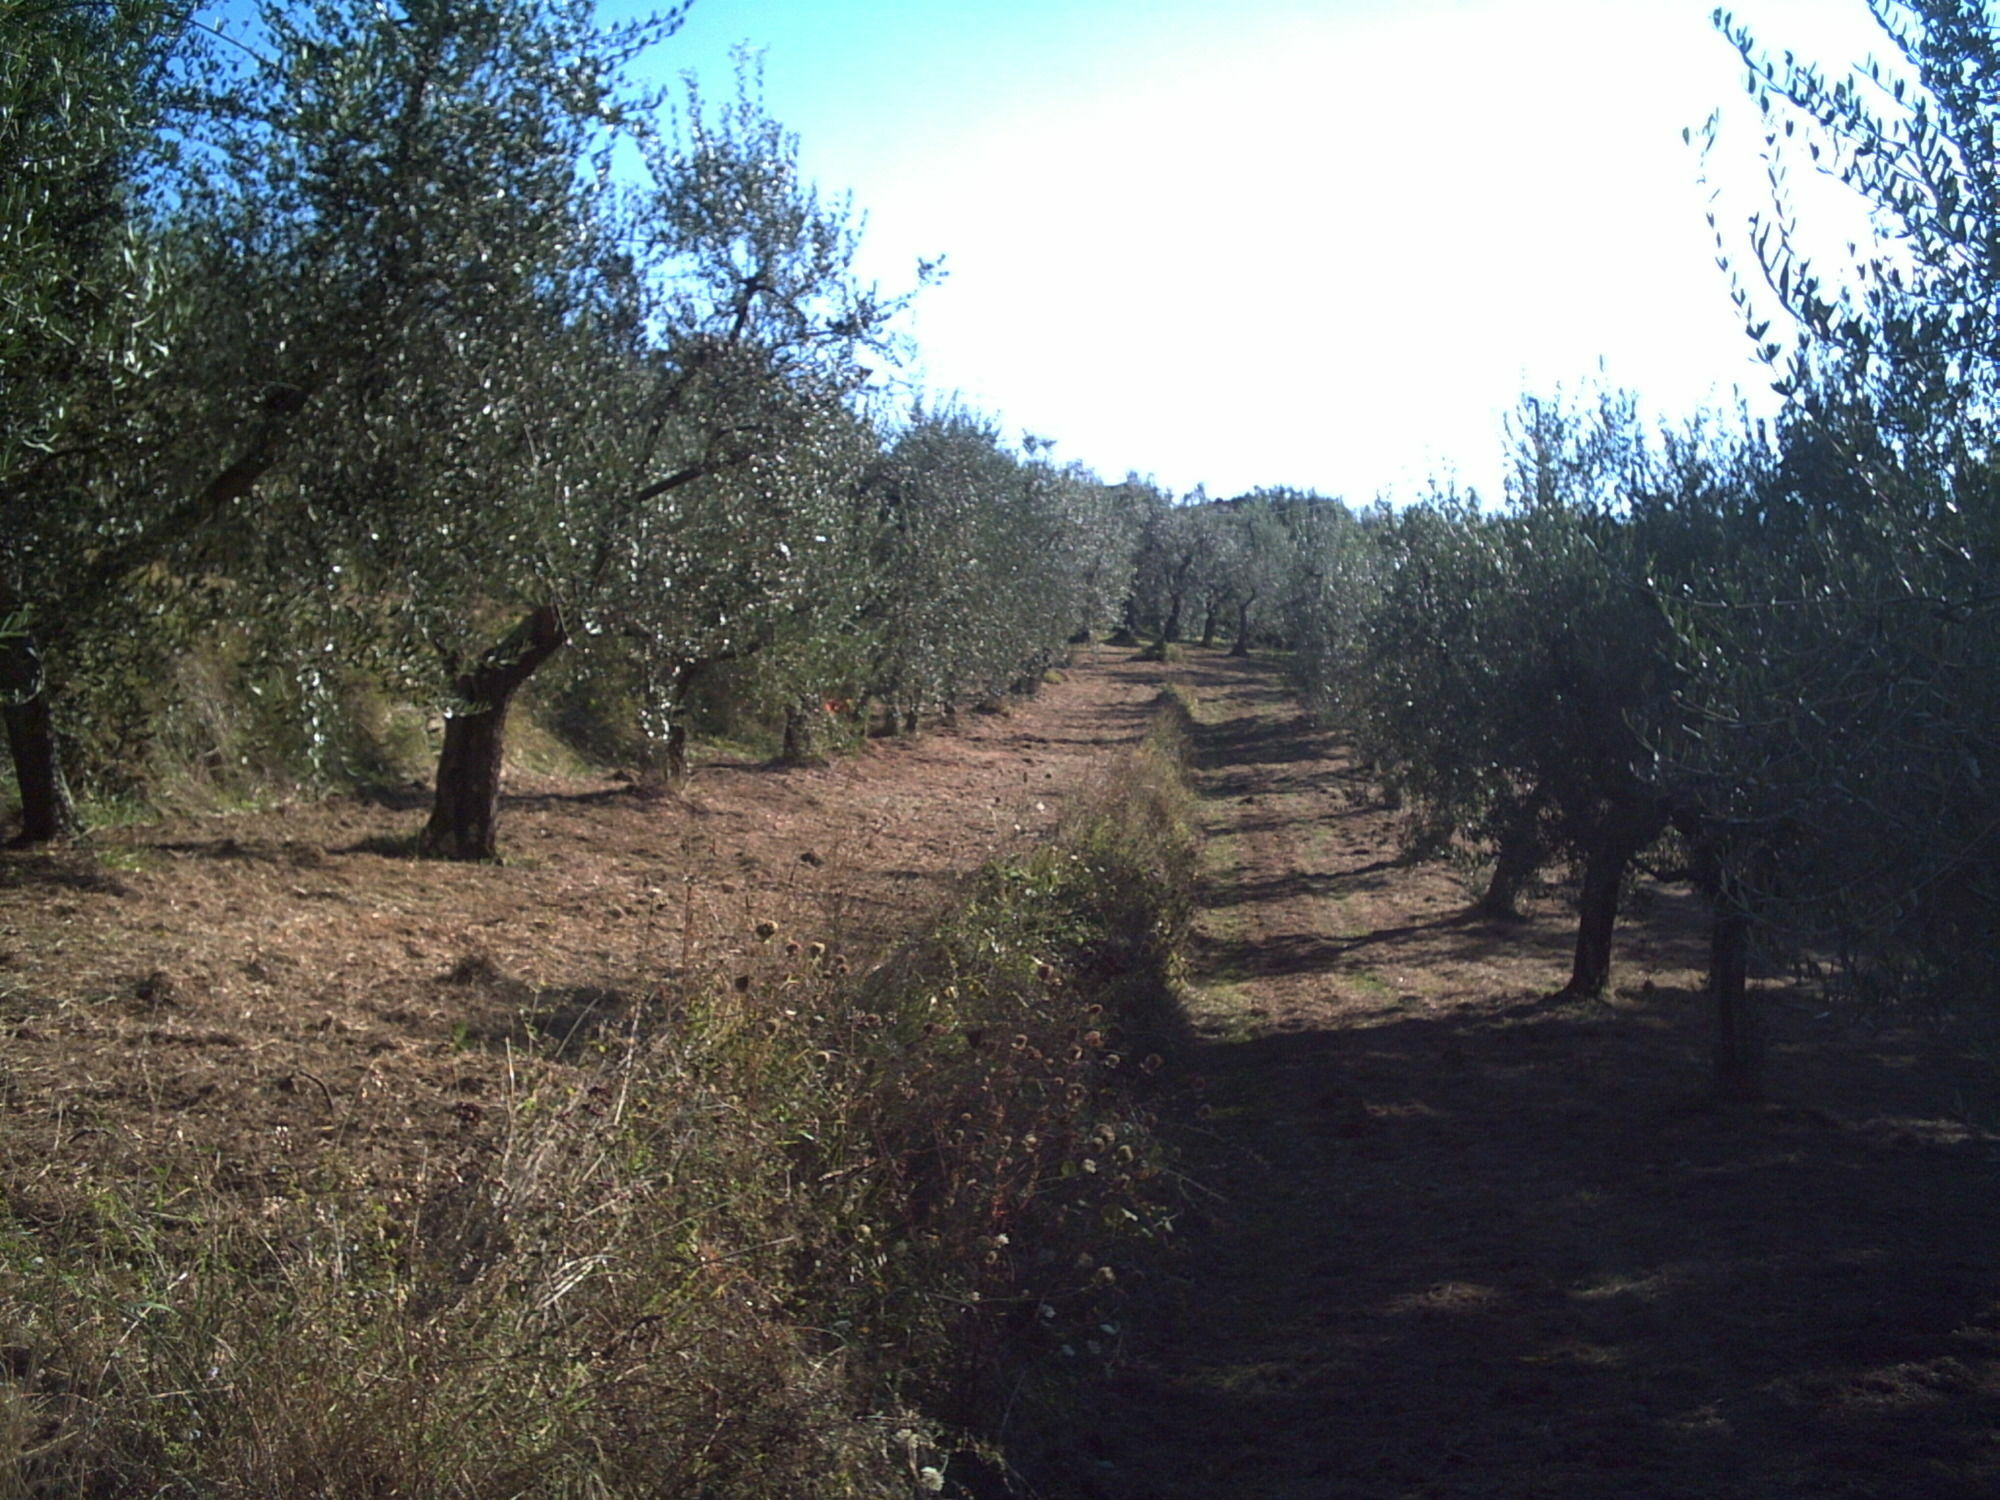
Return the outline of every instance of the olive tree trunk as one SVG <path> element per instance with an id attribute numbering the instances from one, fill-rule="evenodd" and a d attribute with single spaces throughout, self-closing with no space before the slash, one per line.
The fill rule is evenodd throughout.
<path id="1" fill-rule="evenodd" d="M 1676 822 L 1690 843 L 1692 881 L 1710 904 L 1711 916 L 1708 991 L 1714 1013 L 1713 1078 L 1718 1097 L 1737 1102 L 1756 1102 L 1763 1098 L 1765 1049 L 1762 1026 L 1748 989 L 1751 919 L 1743 880 L 1732 875 L 1713 837 L 1690 817 Z M 1761 862 L 1765 852 L 1753 847 L 1751 860 Z"/>
<path id="2" fill-rule="evenodd" d="M 419 853 L 425 857 L 465 861 L 498 859 L 497 833 L 507 715 L 514 695 L 539 667 L 568 641 L 559 612 L 549 606 L 534 610 L 453 684 L 462 709 L 447 717 L 437 775 L 433 811 L 419 838 Z"/>
<path id="3" fill-rule="evenodd" d="M 1233 657 L 1247 657 L 1250 653 L 1250 612 L 1255 601 L 1254 597 L 1240 600 L 1237 607 L 1238 616 L 1236 636 L 1229 654 Z"/>
<path id="4" fill-rule="evenodd" d="M 1715 1014 L 1714 1076 L 1717 1092 L 1723 1098 L 1740 1102 L 1754 1102 L 1762 1099 L 1764 1051 L 1762 1029 L 1747 987 L 1749 951 L 1749 917 L 1723 893 L 1716 897 L 1711 930 L 1709 986 Z"/>
<path id="5" fill-rule="evenodd" d="M 1475 905 L 1475 911 L 1483 918 L 1512 921 L 1520 920 L 1519 897 L 1541 865 L 1545 855 L 1539 830 L 1540 804 L 1530 800 L 1517 809 L 1504 828 L 1498 841 L 1493 870 L 1485 891 Z"/>
<path id="6" fill-rule="evenodd" d="M 1601 998 L 1609 985 L 1612 963 L 1612 942 L 1624 874 L 1634 859 L 1666 829 L 1670 811 L 1664 802 L 1645 800 L 1615 802 L 1602 820 L 1586 853 L 1578 905 L 1578 927 L 1572 974 L 1563 992 L 1575 998 Z"/>
<path id="7" fill-rule="evenodd" d="M 4 719 L 11 757 L 22 803 L 22 826 L 14 842 L 25 845 L 75 838 L 85 830 L 62 769 L 46 692 L 40 692 L 23 702 L 7 704 L 0 714 Z"/>
<path id="8" fill-rule="evenodd" d="M 783 740 L 779 760 L 783 765 L 798 766 L 811 764 L 818 758 L 814 720 L 810 711 L 795 704 L 787 704 L 784 711 Z"/>
<path id="9" fill-rule="evenodd" d="M 39 652 L 33 637 L 23 631 L 0 637 L 0 710 L 22 806 L 22 826 L 14 842 L 24 845 L 74 838 L 83 832 L 83 824 L 64 776 Z"/>
<path id="10" fill-rule="evenodd" d="M 711 657 L 679 659 L 649 690 L 649 722 L 665 724 L 665 733 L 647 751 L 644 780 L 655 785 L 663 775 L 666 786 L 679 787 L 686 781 L 690 770 L 687 721 L 688 701 L 697 684 L 717 666 L 738 656 L 732 652 Z"/>

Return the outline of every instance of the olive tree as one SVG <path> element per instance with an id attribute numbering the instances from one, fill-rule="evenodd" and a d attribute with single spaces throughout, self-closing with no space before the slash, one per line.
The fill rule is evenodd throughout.
<path id="1" fill-rule="evenodd" d="M 1071 642 L 1092 632 L 1102 621 L 1102 608 L 1130 571 L 1131 529 L 1119 523 L 1114 501 L 1096 476 L 1079 464 L 1054 462 L 1049 440 L 1031 444 L 1016 483 L 988 515 L 988 531 L 995 560 L 990 645 L 980 690 L 989 699 L 1007 690 L 1031 695 Z"/>
<path id="2" fill-rule="evenodd" d="M 1352 731 L 1366 625 L 1379 608 L 1385 549 L 1379 544 L 1393 513 L 1381 507 L 1358 517 L 1341 501 L 1317 500 L 1280 511 L 1288 540 L 1286 550 L 1290 560 L 1274 613 L 1293 652 L 1288 665 L 1289 678 L 1304 707 L 1316 718 Z"/>
<path id="3" fill-rule="evenodd" d="M 746 69 L 733 102 L 711 109 L 691 84 L 681 133 L 647 140 L 647 184 L 623 206 L 621 240 L 629 246 L 644 342 L 610 422 L 603 477 L 605 516 L 587 576 L 592 627 L 625 644 L 640 666 L 647 731 L 673 774 L 683 770 L 688 696 L 719 666 L 758 656 L 796 719 L 823 684 L 856 681 L 865 649 L 859 623 L 871 536 L 858 489 L 878 450 L 863 409 L 873 365 L 898 353 L 892 326 L 905 298 L 885 296 L 855 275 L 859 226 L 848 202 L 824 199 L 800 174 L 796 140 L 768 116 Z"/>
<path id="4" fill-rule="evenodd" d="M 956 407 L 916 411 L 894 440 L 872 487 L 881 518 L 876 609 L 883 631 L 875 688 L 908 732 L 926 710 L 950 713 L 991 674 L 996 662 L 1011 661 L 1015 653 L 1000 618 L 1009 582 L 1003 573 L 1023 561 L 1019 539 L 1010 534 L 1011 502 L 1023 490 L 1023 468 L 990 420 Z"/>
<path id="5" fill-rule="evenodd" d="M 1730 263 L 1747 269 L 1736 296 L 1789 401 L 1776 429 L 1777 455 L 1738 524 L 1740 563 L 1681 610 L 1685 654 L 1708 661 L 1700 737 L 1677 740 L 1671 753 L 1746 833 L 1727 876 L 1747 919 L 1784 946 L 1833 954 L 1850 984 L 1886 998 L 1977 993 L 1991 988 L 2000 868 L 1993 851 L 2000 806 L 1990 769 L 2000 741 L 2000 495 L 1995 486 L 1996 385 L 2000 385 L 2000 141 L 2000 25 L 1970 0 L 1870 0 L 1887 44 L 1885 59 L 1847 76 L 1789 52 L 1775 58 L 1726 13 L 1717 22 L 1744 59 L 1763 119 L 1775 198 L 1753 220 L 1747 245 L 1724 244 Z M 1787 190 L 1800 170 L 1844 186 L 1880 235 L 1845 259 L 1813 256 L 1816 226 L 1801 217 Z M 1789 322 L 1790 342 L 1769 332 Z"/>
<path id="6" fill-rule="evenodd" d="M 880 653 L 874 687 L 906 730 L 914 730 L 923 712 L 938 711 L 948 720 L 967 702 L 992 702 L 1011 692 L 1032 693 L 1070 643 L 1090 639 L 1124 598 L 1139 523 L 1129 487 L 1107 487 L 1083 468 L 1053 462 L 1045 439 L 1031 439 L 1026 454 L 1014 453 L 988 418 L 955 406 L 927 409 L 919 405 L 895 435 L 869 487 L 878 515 L 877 588 L 872 612 L 880 625 Z"/>
<path id="7" fill-rule="evenodd" d="M 1069 549 L 1074 593 L 1073 642 L 1086 643 L 1118 628 L 1130 597 L 1139 540 L 1148 510 L 1143 490 L 1128 484 L 1106 484 L 1093 475 L 1072 469 L 1066 487 Z"/>
<path id="8" fill-rule="evenodd" d="M 171 331 L 172 308 L 149 233 L 151 188 L 172 159 L 165 133 L 174 112 L 173 71 L 187 53 L 185 13 L 155 0 L 56 6 L 0 0 L 0 707 L 22 803 L 21 840 L 39 843 L 81 829 L 58 748 L 47 653 L 92 627 L 94 612 L 119 594 L 124 572 L 147 557 L 146 522 L 130 491 L 110 483 L 138 437 L 134 415 Z"/>
<path id="9" fill-rule="evenodd" d="M 677 12 L 609 28 L 557 0 L 411 0 L 386 6 L 322 0 L 259 8 L 245 48 L 213 83 L 226 108 L 178 185 L 170 236 L 189 288 L 191 336 L 179 359 L 178 419 L 155 469 L 197 544 L 187 564 L 230 580 L 233 604 L 251 627 L 317 657 L 379 650 L 445 709 L 445 734 L 425 851 L 459 857 L 493 855 L 506 715 L 516 691 L 566 639 L 590 545 L 603 530 L 598 412 L 614 393 L 634 340 L 627 275 L 607 236 L 608 157 L 620 132 L 655 103 L 622 82 L 626 63 L 675 29 Z"/>
<path id="10" fill-rule="evenodd" d="M 1466 834 L 1494 850 L 1494 877 L 1480 906 L 1494 915 L 1510 913 L 1520 883 L 1547 857 L 1566 855 L 1579 870 L 1577 938 L 1568 992 L 1596 996 L 1607 986 L 1620 888 L 1633 861 L 1666 830 L 1674 809 L 1672 790 L 1654 774 L 1647 736 L 1676 712 L 1673 636 L 1627 518 L 1632 500 L 1656 483 L 1653 460 L 1626 400 L 1608 396 L 1591 406 L 1529 400 L 1515 422 L 1516 450 L 1506 509 L 1486 512 L 1473 497 L 1447 493 L 1382 522 L 1381 585 L 1358 669 L 1362 744 L 1417 807 L 1412 835 L 1423 849 Z"/>
<path id="11" fill-rule="evenodd" d="M 1285 488 L 1261 488 L 1218 507 L 1219 531 L 1215 569 L 1222 581 L 1222 600 L 1235 614 L 1231 655 L 1248 655 L 1255 635 L 1284 635 L 1288 599 L 1311 562 L 1321 523 L 1347 519 L 1345 508 L 1314 493 Z"/>
<path id="12" fill-rule="evenodd" d="M 1147 508 L 1136 557 L 1133 587 L 1134 625 L 1163 643 L 1182 639 L 1188 605 L 1202 597 L 1215 542 L 1207 515 L 1207 492 L 1199 487 L 1176 504 L 1169 495 L 1157 494 L 1154 503 Z"/>

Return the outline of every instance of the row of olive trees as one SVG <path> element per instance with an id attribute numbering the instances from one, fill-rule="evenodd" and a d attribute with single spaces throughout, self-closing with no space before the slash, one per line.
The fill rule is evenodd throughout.
<path id="1" fill-rule="evenodd" d="M 917 411 L 887 454 L 869 494 L 879 521 L 878 564 L 885 586 L 870 614 L 882 640 L 880 694 L 910 724 L 924 707 L 938 706 L 949 716 L 967 701 L 989 700 L 1017 687 L 1032 690 L 1067 642 L 1096 633 L 1124 601 L 1140 519 L 1126 492 L 1102 485 L 1081 469 L 1053 465 L 1041 440 L 1032 441 L 1026 462 L 1009 452 L 992 423 L 960 410 Z"/>
<path id="2" fill-rule="evenodd" d="M 1513 427 L 1514 465 L 1502 504 L 1446 493 L 1396 514 L 1373 514 L 1321 572 L 1341 580 L 1301 631 L 1295 665 L 1310 702 L 1343 715 L 1388 779 L 1413 801 L 1418 842 L 1471 839 L 1494 856 L 1488 910 L 1509 911 L 1521 881 L 1544 861 L 1563 856 L 1579 870 L 1579 924 L 1569 991 L 1597 995 L 1608 981 L 1619 886 L 1633 864 L 1671 835 L 1675 865 L 1710 898 L 1719 1082 L 1740 1095 L 1760 1088 L 1760 1039 L 1744 981 L 1754 950 L 1814 965 L 1834 986 L 1901 1001 L 1987 995 L 2000 974 L 2000 473 L 1996 468 L 2000 205 L 2000 35 L 1979 5 L 1943 0 L 1878 8 L 1898 60 L 1866 87 L 1762 54 L 1724 17 L 1770 122 L 1767 149 L 1780 168 L 1795 149 L 1863 195 L 1889 237 L 1839 280 L 1808 263 L 1786 208 L 1753 223 L 1741 304 L 1760 343 L 1779 314 L 1797 326 L 1796 346 L 1765 343 L 1788 405 L 1769 426 L 1715 420 L 1649 433 L 1624 399 L 1525 404 Z"/>
<path id="3" fill-rule="evenodd" d="M 1355 524 L 1345 505 L 1310 492 L 1286 488 L 1263 488 L 1229 500 L 1211 501 L 1199 490 L 1178 505 L 1152 487 L 1128 480 L 1143 519 L 1125 623 L 1132 635 L 1149 635 L 1161 643 L 1190 639 L 1212 647 L 1222 632 L 1230 636 L 1232 655 L 1247 655 L 1255 641 L 1290 644 L 1307 625 L 1311 612 L 1301 607 L 1302 590 L 1317 593 L 1316 578 L 1327 562 L 1321 553 L 1338 550 L 1339 542 Z"/>
<path id="4" fill-rule="evenodd" d="M 1855 821 L 1854 777 L 1867 768 L 1875 812 L 1887 814 L 1886 785 L 1908 773 L 1908 756 L 1859 757 L 1831 776 L 1825 753 L 1855 710 L 1801 673 L 1812 653 L 1838 663 L 1847 693 L 1907 692 L 1908 674 L 1841 614 L 1857 602 L 1809 570 L 1828 556 L 1800 523 L 1794 475 L 1800 437 L 1789 424 L 1770 434 L 1710 422 L 1650 433 L 1622 397 L 1526 403 L 1515 423 L 1515 463 L 1501 504 L 1449 491 L 1364 520 L 1357 543 L 1338 553 L 1342 613 L 1307 632 L 1292 663 L 1310 702 L 1345 725 L 1383 778 L 1407 803 L 1414 852 L 1467 844 L 1488 853 L 1492 874 L 1478 909 L 1505 918 L 1529 877 L 1556 860 L 1576 871 L 1577 930 L 1567 994 L 1594 998 L 1609 985 L 1621 889 L 1649 852 L 1710 898 L 1720 1081 L 1733 1093 L 1756 1093 L 1760 1059 L 1746 983 L 1753 944 L 1772 957 L 1845 957 L 1850 975 L 1877 975 L 1912 956 L 1925 923 L 1866 933 L 1852 901 L 1868 888 L 1875 902 L 1902 886 L 1885 864 L 1892 842 L 1910 859 L 1939 847 L 1936 830 Z M 1927 817 L 1977 817 L 1976 807 L 1937 802 Z M 1948 942 L 1924 960 L 1934 973 L 1959 955 Z"/>
<path id="5" fill-rule="evenodd" d="M 0 253 L 0 694 L 29 841 L 74 832 L 58 716 L 115 713 L 121 690 L 204 648 L 290 665 L 301 698 L 358 664 L 443 707 L 445 730 L 425 850 L 454 858 L 493 855 L 506 718 L 520 688 L 565 646 L 616 658 L 637 684 L 638 713 L 665 766 L 681 764 L 689 699 L 723 664 L 741 664 L 802 736 L 817 705 L 881 687 L 910 715 L 1039 671 L 1067 636 L 1094 627 L 1130 566 L 1129 508 L 1085 474 L 1014 455 L 974 419 L 923 413 L 891 425 L 871 412 L 870 371 L 893 356 L 899 303 L 856 277 L 854 215 L 800 178 L 794 142 L 761 110 L 752 78 L 719 107 L 690 88 L 673 127 L 665 100 L 630 85 L 627 65 L 675 31 L 679 11 L 607 28 L 565 0 L 337 0 L 265 5 L 235 42 L 157 0 L 51 7 L 0 3 L 0 190 L 7 210 Z"/>
<path id="6" fill-rule="evenodd" d="M 1773 321 L 1789 321 L 1796 338 L 1765 345 L 1786 402 L 1773 465 L 1724 574 L 1675 613 L 1686 655 L 1712 664 L 1690 706 L 1697 730 L 1669 747 L 1668 760 L 1722 816 L 1718 855 L 1728 901 L 1744 929 L 1777 933 L 1830 958 L 1841 981 L 1877 996 L 1954 1001 L 1990 995 L 2000 974 L 2000 382 L 2000 22 L 1976 0 L 1873 0 L 1886 48 L 1858 77 L 1831 76 L 1789 52 L 1775 60 L 1725 14 L 1717 21 L 1748 64 L 1750 89 L 1764 111 L 1776 196 L 1741 248 L 1722 248 L 1756 280 L 1738 285 L 1738 303 L 1760 341 Z M 1786 189 L 1793 171 L 1827 175 L 1865 204 L 1880 238 L 1836 268 L 1816 264 Z"/>
<path id="7" fill-rule="evenodd" d="M 133 223 L 142 205 L 152 137 L 167 109 L 158 74 L 176 28 L 168 7 L 134 5 L 107 12 L 81 7 L 33 8 L 11 2 L 0 10 L 0 361 L 0 702 L 32 836 L 52 838 L 77 824 L 55 742 L 45 683 L 48 648 L 91 597 L 120 604 L 121 547 L 137 564 L 148 550 L 127 540 L 128 525 L 95 489 L 57 495 L 63 473 L 86 464 L 109 471 L 129 461 L 125 430 L 114 414 L 133 400 L 160 359 L 167 302 L 157 291 L 155 256 Z"/>
<path id="8" fill-rule="evenodd" d="M 1547 861 L 1565 857 L 1579 870 L 1579 932 L 1569 989 L 1597 995 L 1608 981 L 1618 891 L 1632 863 L 1690 808 L 1660 764 L 1660 747 L 1687 724 L 1687 686 L 1698 669 L 1685 658 L 1669 603 L 1708 574 L 1720 519 L 1745 484 L 1755 449 L 1702 427 L 1654 436 L 1642 427 L 1627 400 L 1607 395 L 1593 403 L 1527 402 L 1515 423 L 1516 450 L 1504 503 L 1493 507 L 1452 491 L 1368 521 L 1363 545 L 1347 553 L 1348 618 L 1310 638 L 1294 665 L 1321 702 L 1343 712 L 1363 750 L 1413 807 L 1412 840 L 1424 849 L 1468 838 L 1492 852 L 1493 875 L 1479 906 L 1493 916 L 1511 915 L 1522 884 Z"/>

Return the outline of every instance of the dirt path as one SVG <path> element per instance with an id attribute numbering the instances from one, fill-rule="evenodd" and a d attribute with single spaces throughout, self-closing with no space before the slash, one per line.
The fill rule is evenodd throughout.
<path id="1" fill-rule="evenodd" d="M 1843 1027 L 1776 994 L 1775 1105 L 1726 1112 L 1705 1103 L 1699 921 L 1662 891 L 1622 931 L 1620 992 L 1609 1006 L 1552 1005 L 1541 998 L 1566 972 L 1567 931 L 1557 902 L 1519 927 L 1467 920 L 1467 889 L 1444 869 L 1393 864 L 1394 824 L 1333 744 L 1298 721 L 1265 668 L 1203 656 L 1186 673 L 1205 703 L 1198 776 L 1209 851 L 1195 982 L 1205 1105 L 1193 1141 L 1200 1176 L 1222 1193 L 1165 1302 L 1134 1334 L 1114 1391 L 1051 1493 L 1200 1500 L 1378 1500 L 1414 1496 L 1942 1499 L 2000 1494 L 2000 1118 L 1992 1044 L 1949 1030 Z"/>
<path id="2" fill-rule="evenodd" d="M 876 742 L 822 769 L 701 763 L 684 794 L 649 801 L 618 780 L 510 776 L 502 827 L 505 865 L 446 865 L 409 859 L 408 843 L 428 804 L 421 788 L 100 831 L 88 848 L 0 856 L 0 1149 L 45 1164 L 52 1184 L 89 1170 L 129 1182 L 179 1158 L 213 1164 L 222 1185 L 271 1195 L 331 1164 L 361 1182 L 407 1182 L 487 1128 L 519 1065 L 589 1060 L 591 1040 L 692 970 L 722 976 L 783 962 L 786 942 L 829 944 L 831 961 L 861 965 L 939 909 L 957 881 L 1002 847 L 1040 837 L 1150 720 L 1158 669 L 1106 659 L 1003 714 L 967 714 L 955 732 Z M 770 943 L 755 936 L 764 920 L 779 928 Z"/>

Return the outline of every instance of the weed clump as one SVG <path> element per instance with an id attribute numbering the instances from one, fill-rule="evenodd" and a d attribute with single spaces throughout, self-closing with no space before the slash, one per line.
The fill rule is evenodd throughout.
<path id="1" fill-rule="evenodd" d="M 1176 986 L 1191 910 L 1193 866 L 1176 727 L 1165 720 L 1147 745 L 1049 845 L 985 871 L 961 910 L 861 989 L 863 1034 L 850 1038 L 822 1086 L 846 1098 L 837 1111 L 851 1133 L 840 1142 L 815 1142 L 800 1164 L 830 1195 L 821 1224 L 854 1227 L 814 1252 L 814 1272 L 828 1300 L 852 1306 L 881 1341 L 873 1356 L 909 1396 L 956 1425 L 1007 1441 L 998 1421 L 1002 1392 L 1048 1390 L 1116 1356 L 1126 1271 L 1169 1231 L 1176 1207 L 1149 1104 L 1184 1037 Z"/>

